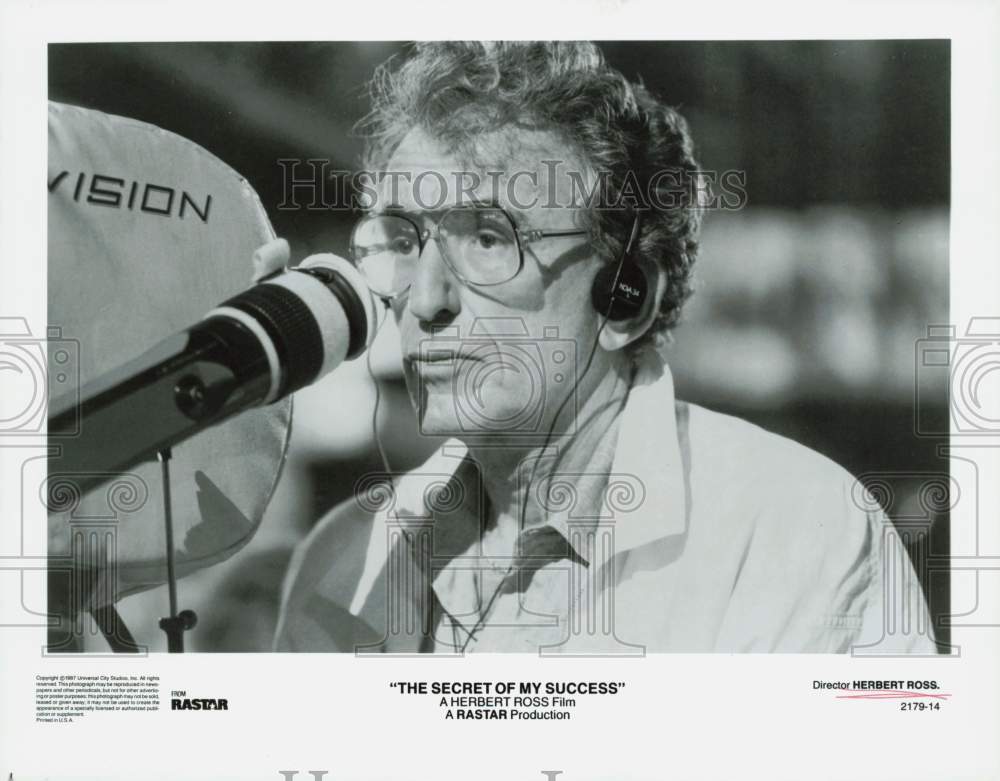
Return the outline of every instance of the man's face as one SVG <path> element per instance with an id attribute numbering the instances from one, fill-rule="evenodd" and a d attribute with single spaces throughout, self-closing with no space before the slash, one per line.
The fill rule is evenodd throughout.
<path id="1" fill-rule="evenodd" d="M 586 388 L 574 388 L 597 335 L 598 319 L 590 303 L 590 287 L 601 262 L 583 234 L 519 241 L 524 263 L 516 276 L 500 284 L 481 287 L 461 281 L 442 255 L 444 241 L 427 239 L 408 290 L 394 301 L 394 313 L 400 330 L 405 377 L 424 434 L 471 438 L 546 435 L 561 404 L 560 426 L 574 418 L 578 398 Z M 383 188 L 377 210 L 398 206 L 423 230 L 432 230 L 447 208 L 475 201 L 499 205 L 509 214 L 518 230 L 568 230 L 584 228 L 581 208 L 571 205 L 574 189 L 568 170 L 588 181 L 586 172 L 554 134 L 538 131 L 499 132 L 479 139 L 477 146 L 479 184 L 456 173 L 474 169 L 455 152 L 422 131 L 414 129 L 399 146 L 387 168 L 398 177 L 392 193 Z M 490 247 L 489 235 L 476 238 Z M 463 260 L 451 257 L 452 267 Z"/>

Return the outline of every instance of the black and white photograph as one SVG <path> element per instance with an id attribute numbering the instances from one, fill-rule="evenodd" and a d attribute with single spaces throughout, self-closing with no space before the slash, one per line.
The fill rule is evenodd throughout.
<path id="1" fill-rule="evenodd" d="M 0 13 L 0 229 L 13 262 L 0 308 L 0 584 L 0 772 L 13 779 L 414 779 L 789 778 L 995 778 L 1000 756 L 984 747 L 1000 721 L 993 673 L 1000 648 L 1000 546 L 995 481 L 1000 442 L 997 174 L 1000 89 L 984 76 L 1000 56 L 986 41 L 1000 23 L 994 2 L 905 13 L 888 3 L 804 9 L 657 9 L 642 0 L 511 6 L 456 15 L 438 3 L 333 9 L 298 0 L 267 12 L 152 0 L 147 8 L 16 2 Z"/>
<path id="2" fill-rule="evenodd" d="M 198 622 L 178 634 L 192 651 L 642 654 L 653 652 L 935 653 L 947 647 L 947 531 L 950 488 L 947 462 L 935 452 L 947 428 L 948 386 L 939 367 L 914 367 L 914 350 L 948 320 L 949 43 L 919 41 L 283 43 L 69 44 L 49 48 L 49 317 L 79 348 L 80 386 L 50 420 L 50 438 L 66 434 L 65 454 L 50 463 L 51 545 L 50 604 L 67 619 L 52 635 L 52 647 L 70 650 L 164 646 L 179 612 Z M 74 519 L 116 513 L 103 529 Z"/>

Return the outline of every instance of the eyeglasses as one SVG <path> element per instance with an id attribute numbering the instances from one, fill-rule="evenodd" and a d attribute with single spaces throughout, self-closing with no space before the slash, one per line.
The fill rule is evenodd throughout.
<path id="1" fill-rule="evenodd" d="M 422 230 L 408 217 L 401 214 L 371 214 L 361 219 L 352 232 L 350 247 L 352 259 L 376 295 L 388 298 L 399 296 L 411 286 L 421 253 L 430 239 L 437 241 L 444 262 L 462 283 L 474 286 L 494 286 L 512 280 L 523 268 L 523 246 L 546 237 L 585 235 L 587 231 L 575 229 L 547 230 L 518 228 L 509 214 L 501 208 L 490 206 L 458 206 L 447 210 L 432 228 Z"/>

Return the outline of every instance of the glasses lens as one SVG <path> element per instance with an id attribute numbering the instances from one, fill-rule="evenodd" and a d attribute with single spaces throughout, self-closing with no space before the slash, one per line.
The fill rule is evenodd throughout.
<path id="1" fill-rule="evenodd" d="M 456 271 L 470 283 L 483 285 L 496 284 L 510 280 L 519 272 L 520 258 L 514 225 L 503 210 L 491 208 L 457 208 L 447 213 L 440 223 L 440 231 L 449 259 Z"/>
<path id="2" fill-rule="evenodd" d="M 354 261 L 375 294 L 396 295 L 409 287 L 420 252 L 419 237 L 416 227 L 405 218 L 389 215 L 379 215 L 366 218 L 359 222 L 352 237 L 351 248 Z"/>

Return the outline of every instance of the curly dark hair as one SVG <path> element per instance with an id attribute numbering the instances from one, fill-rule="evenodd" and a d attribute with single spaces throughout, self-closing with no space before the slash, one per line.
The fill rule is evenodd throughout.
<path id="1" fill-rule="evenodd" d="M 600 204 L 623 203 L 630 188 L 645 194 L 668 185 L 672 192 L 645 205 L 635 253 L 656 263 L 666 275 L 666 291 L 653 326 L 631 346 L 633 354 L 653 344 L 677 323 L 682 306 L 692 292 L 692 270 L 697 254 L 702 212 L 696 192 L 682 188 L 678 197 L 677 182 L 695 182 L 698 170 L 686 121 L 677 111 L 661 102 L 640 83 L 633 83 L 607 64 L 600 50 L 590 42 L 503 42 L 455 41 L 416 43 L 406 58 L 393 57 L 378 68 L 370 84 L 372 111 L 357 127 L 366 144 L 364 164 L 369 171 L 382 171 L 405 135 L 416 127 L 459 148 L 469 148 L 481 134 L 507 127 L 521 127 L 558 133 L 600 177 Z M 635 211 L 624 208 L 594 208 L 588 209 L 591 241 L 604 258 L 616 260 L 630 232 Z"/>

